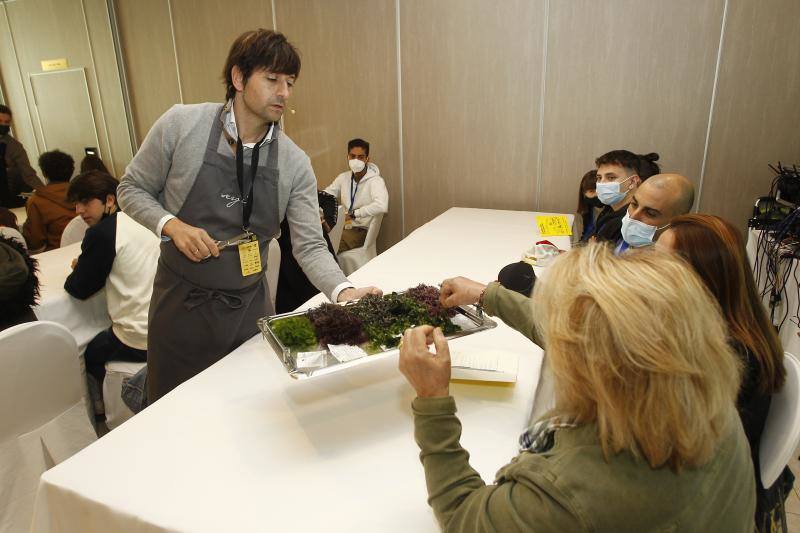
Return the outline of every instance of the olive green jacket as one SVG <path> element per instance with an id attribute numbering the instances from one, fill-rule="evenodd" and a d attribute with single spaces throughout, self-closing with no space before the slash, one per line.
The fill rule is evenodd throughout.
<path id="1" fill-rule="evenodd" d="M 455 415 L 455 400 L 451 398 L 417 399 L 413 402 L 415 434 L 426 476 L 430 504 L 444 530 L 461 532 L 476 531 L 546 531 L 561 532 L 584 531 L 672 531 L 723 532 L 752 531 L 755 505 L 754 475 L 747 442 L 736 412 L 732 409 L 730 429 L 712 460 L 701 468 L 675 473 L 666 468 L 654 470 L 644 461 L 624 451 L 605 461 L 594 424 L 557 430 L 554 447 L 542 454 L 523 452 L 499 471 L 494 485 L 487 486 L 468 462 L 469 454 L 460 445 L 461 424 Z M 531 299 L 492 282 L 483 297 L 485 312 L 496 316 L 540 346 L 542 342 L 533 325 Z M 537 403 L 546 403 L 546 399 L 537 391 Z M 550 375 L 543 367 L 543 380 Z"/>
<path id="2" fill-rule="evenodd" d="M 460 446 L 461 425 L 455 414 L 455 400 L 448 398 L 416 398 L 412 405 L 415 418 L 415 434 L 425 472 L 430 504 L 443 530 L 458 532 L 566 532 L 581 531 L 614 532 L 678 531 L 683 532 L 752 532 L 755 507 L 754 478 L 748 445 L 738 417 L 732 408 L 729 430 L 711 461 L 698 469 L 685 469 L 677 474 L 667 468 L 653 469 L 644 461 L 625 451 L 604 460 L 595 424 L 556 430 L 554 447 L 543 453 L 523 452 L 497 472 L 495 484 L 487 486 L 468 462 L 469 453 Z"/>
<path id="3" fill-rule="evenodd" d="M 534 326 L 533 317 L 533 309 L 531 299 L 519 293 L 505 288 L 496 281 L 487 286 L 483 299 L 484 311 L 491 315 L 499 317 L 502 321 L 525 336 L 540 347 L 544 347 L 543 341 Z M 547 357 L 542 360 L 540 375 L 529 419 L 534 422 L 546 416 L 554 405 L 554 384 Z"/>
<path id="4" fill-rule="evenodd" d="M 488 285 L 483 297 L 484 311 L 493 316 L 497 316 L 511 327 L 524 335 L 536 344 L 542 346 L 542 341 L 534 326 L 533 319 L 533 311 L 531 299 L 517 292 L 505 288 L 496 281 Z"/>

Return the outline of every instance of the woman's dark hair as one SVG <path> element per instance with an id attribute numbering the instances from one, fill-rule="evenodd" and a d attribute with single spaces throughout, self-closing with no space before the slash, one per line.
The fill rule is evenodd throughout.
<path id="1" fill-rule="evenodd" d="M 282 33 L 264 29 L 258 29 L 243 33 L 235 40 L 230 49 L 224 67 L 223 76 L 226 86 L 226 99 L 234 98 L 236 91 L 232 78 L 232 67 L 237 66 L 243 75 L 245 84 L 253 72 L 262 69 L 275 73 L 290 75 L 295 77 L 299 76 L 301 61 L 297 50 L 286 38 Z"/>
<path id="2" fill-rule="evenodd" d="M 112 195 L 116 200 L 116 190 L 119 183 L 116 179 L 106 173 L 94 170 L 78 175 L 70 184 L 67 195 L 68 201 L 75 203 L 79 202 L 84 203 L 93 199 L 97 199 L 105 203 L 108 195 Z"/>
<path id="3" fill-rule="evenodd" d="M 674 246 L 677 252 L 684 257 L 699 275 L 711 293 L 717 300 L 728 325 L 730 336 L 734 342 L 747 349 L 758 362 L 761 371 L 754 378 L 759 390 L 766 394 L 772 394 L 781 388 L 785 380 L 785 369 L 783 365 L 783 352 L 780 341 L 769 319 L 757 290 L 747 257 L 741 233 L 731 224 L 723 219 L 712 215 L 689 214 L 673 218 L 670 225 L 674 238 Z"/>
<path id="4" fill-rule="evenodd" d="M 655 153 L 642 154 L 635 154 L 627 150 L 613 150 L 597 158 L 595 163 L 598 168 L 603 165 L 618 165 L 638 175 L 642 182 L 652 176 L 660 173 L 660 167 L 656 162 L 659 158 L 659 154 Z"/>
<path id="5" fill-rule="evenodd" d="M 579 194 L 577 213 L 583 215 L 587 213 L 591 208 L 584 195 L 588 191 L 592 191 L 596 190 L 597 174 L 597 169 L 592 169 L 584 174 L 581 180 Z"/>
<path id="6" fill-rule="evenodd" d="M 0 104 L 0 114 L 6 114 L 13 117 L 11 109 L 7 106 L 2 104 Z"/>
<path id="7" fill-rule="evenodd" d="M 19 231 L 19 228 L 17 224 L 17 218 L 13 211 L 5 207 L 0 207 L 0 226 L 9 227 Z"/>
<path id="8" fill-rule="evenodd" d="M 25 248 L 17 240 L 0 235 L 0 243 L 11 248 L 22 256 L 27 267 L 28 275 L 24 282 L 14 289 L 13 294 L 5 295 L 0 303 L 0 326 L 7 327 L 17 324 L 26 314 L 30 313 L 31 307 L 37 303 L 40 293 L 40 284 L 37 276 L 38 270 L 38 261 L 30 256 Z"/>
<path id="9" fill-rule="evenodd" d="M 89 171 L 100 171 L 106 174 L 111 175 L 107 168 L 103 162 L 97 155 L 89 154 L 84 157 L 80 164 L 80 170 L 79 168 L 81 174 L 85 173 Z"/>
<path id="10" fill-rule="evenodd" d="M 73 158 L 69 155 L 58 150 L 54 150 L 48 152 L 42 153 L 38 159 L 38 163 L 44 175 L 48 180 L 56 182 L 64 182 L 69 181 L 72 176 L 75 167 Z"/>

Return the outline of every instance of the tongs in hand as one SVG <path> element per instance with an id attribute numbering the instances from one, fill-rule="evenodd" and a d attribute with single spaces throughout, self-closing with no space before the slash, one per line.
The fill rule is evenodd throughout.
<path id="1" fill-rule="evenodd" d="M 219 250 L 231 246 L 237 246 L 249 242 L 252 235 L 252 232 L 245 232 L 241 234 L 226 240 L 215 241 Z"/>
<path id="2" fill-rule="evenodd" d="M 245 232 L 236 236 L 226 240 L 221 240 L 215 241 L 215 242 L 219 251 L 227 247 L 240 245 L 249 242 L 251 237 L 253 234 L 250 232 Z M 203 258 L 203 260 L 209 259 L 212 255 L 210 254 Z"/>

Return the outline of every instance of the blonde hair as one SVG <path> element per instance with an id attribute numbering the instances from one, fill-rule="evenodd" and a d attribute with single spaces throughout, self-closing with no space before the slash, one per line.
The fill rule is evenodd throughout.
<path id="1" fill-rule="evenodd" d="M 667 465 L 674 470 L 706 464 L 735 416 L 735 402 L 741 378 L 738 360 L 727 343 L 725 325 L 715 301 L 697 275 L 680 258 L 653 249 L 616 257 L 606 245 L 593 244 L 574 250 L 558 259 L 535 287 L 533 298 L 535 323 L 543 337 L 555 379 L 556 397 L 555 415 L 571 418 L 579 423 L 597 423 L 599 437 L 605 456 L 627 450 L 635 456 L 643 455 L 652 468 Z"/>

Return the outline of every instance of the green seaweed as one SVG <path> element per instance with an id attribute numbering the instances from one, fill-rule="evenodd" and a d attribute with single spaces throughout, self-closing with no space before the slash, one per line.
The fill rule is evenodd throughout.
<path id="1" fill-rule="evenodd" d="M 305 315 L 283 318 L 272 323 L 272 330 L 285 346 L 297 350 L 309 348 L 317 344 L 345 344 L 362 346 L 368 353 L 373 354 L 398 345 L 405 330 L 414 326 L 429 325 L 441 328 L 446 336 L 461 330 L 449 319 L 455 315 L 455 310 L 442 308 L 439 303 L 439 290 L 435 287 L 421 284 L 401 294 L 393 292 L 382 296 L 368 295 L 354 303 L 343 306 L 326 303 L 309 310 Z"/>
<path id="2" fill-rule="evenodd" d="M 272 330 L 285 347 L 298 350 L 307 349 L 315 347 L 317 343 L 317 339 L 314 328 L 309 320 L 306 316 L 296 316 L 292 317 L 288 317 L 274 321 L 271 325 Z"/>

